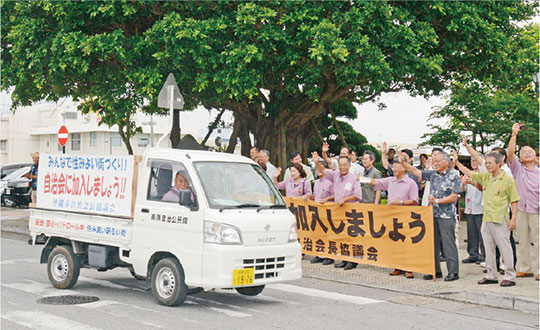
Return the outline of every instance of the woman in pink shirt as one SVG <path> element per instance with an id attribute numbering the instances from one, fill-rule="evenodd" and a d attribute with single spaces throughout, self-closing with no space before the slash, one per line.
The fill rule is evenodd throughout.
<path id="1" fill-rule="evenodd" d="M 307 200 L 312 193 L 311 184 L 306 178 L 307 175 L 301 165 L 297 164 L 291 164 L 289 167 L 291 175 L 290 178 L 280 182 L 278 182 L 278 178 L 281 173 L 281 168 L 278 167 L 275 172 L 273 180 L 277 188 L 281 190 L 285 190 L 287 197 L 300 197 Z"/>

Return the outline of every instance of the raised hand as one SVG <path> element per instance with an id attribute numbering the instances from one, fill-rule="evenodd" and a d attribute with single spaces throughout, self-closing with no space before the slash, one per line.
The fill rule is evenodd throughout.
<path id="1" fill-rule="evenodd" d="M 518 123 L 514 123 L 512 127 L 512 135 L 516 135 L 517 136 L 520 130 L 520 126 L 522 126 Z"/>
<path id="2" fill-rule="evenodd" d="M 279 177 L 282 171 L 281 167 L 277 167 L 275 172 L 274 175 L 275 178 Z"/>
<path id="3" fill-rule="evenodd" d="M 320 157 L 316 151 L 311 153 L 312 155 L 312 160 L 315 164 L 319 162 L 320 161 Z"/>
<path id="4" fill-rule="evenodd" d="M 384 156 L 385 153 L 386 154 L 387 143 L 385 141 L 384 143 L 383 141 L 381 150 Z"/>
<path id="5" fill-rule="evenodd" d="M 468 145 L 468 141 L 466 136 L 464 134 L 460 135 L 462 136 L 462 144 L 463 146 L 467 146 Z"/>
<path id="6" fill-rule="evenodd" d="M 326 142 L 324 142 L 322 146 L 322 152 L 326 153 L 328 152 L 330 148 L 328 143 Z"/>

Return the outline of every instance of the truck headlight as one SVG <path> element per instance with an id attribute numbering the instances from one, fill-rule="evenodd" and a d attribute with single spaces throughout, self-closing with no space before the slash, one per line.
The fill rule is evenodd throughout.
<path id="1" fill-rule="evenodd" d="M 242 244 L 242 240 L 239 228 L 226 224 L 213 222 L 209 221 L 204 221 L 204 243 L 226 244 Z"/>
<path id="2" fill-rule="evenodd" d="M 289 234 L 289 242 L 294 242 L 298 240 L 298 236 L 296 228 L 296 224 L 293 224 L 291 227 Z"/>

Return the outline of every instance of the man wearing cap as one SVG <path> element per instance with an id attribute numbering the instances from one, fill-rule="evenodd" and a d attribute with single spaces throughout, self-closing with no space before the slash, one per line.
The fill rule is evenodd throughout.
<path id="1" fill-rule="evenodd" d="M 30 170 L 30 172 L 25 175 L 25 176 L 31 180 L 31 202 L 34 204 L 38 203 L 37 202 L 37 184 L 38 176 L 39 156 L 39 152 L 30 153 L 33 160 L 33 164 Z"/>

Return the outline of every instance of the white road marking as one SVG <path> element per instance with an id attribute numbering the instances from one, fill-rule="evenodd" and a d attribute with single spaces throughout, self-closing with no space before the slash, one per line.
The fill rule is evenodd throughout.
<path id="1" fill-rule="evenodd" d="M 80 304 L 77 306 L 90 309 L 95 309 L 112 305 L 120 304 L 119 303 L 115 301 L 105 300 L 104 300 L 95 301 L 95 302 Z"/>
<path id="2" fill-rule="evenodd" d="M 249 317 L 253 315 L 234 311 L 227 309 L 218 308 L 214 307 L 209 307 L 209 309 L 218 312 L 223 313 L 229 316 L 234 317 Z"/>
<path id="3" fill-rule="evenodd" d="M 364 297 L 347 295 L 339 293 L 326 291 L 298 286 L 287 284 L 272 284 L 267 286 L 268 288 L 281 291 L 315 297 L 332 300 L 352 303 L 360 305 L 379 303 L 384 302 L 384 301 L 367 298 Z"/>
<path id="4" fill-rule="evenodd" d="M 30 280 L 24 280 L 25 283 L 13 283 L 9 284 L 3 283 L 2 286 L 14 289 L 23 291 L 29 293 L 38 295 L 44 297 L 51 296 L 68 295 L 72 295 L 77 293 L 71 290 L 64 290 L 56 289 L 49 284 L 45 284 L 37 282 Z"/>
<path id="5" fill-rule="evenodd" d="M 34 259 L 14 259 L 12 260 L 4 260 L 0 262 L 0 265 L 8 265 L 20 263 L 34 263 L 38 264 L 39 262 L 38 260 Z"/>
<path id="6" fill-rule="evenodd" d="M 254 298 L 260 301 L 264 301 L 275 302 L 283 303 L 293 305 L 300 305 L 300 303 L 298 302 L 282 299 L 277 298 L 265 295 L 259 295 Z"/>
<path id="7" fill-rule="evenodd" d="M 65 318 L 56 316 L 52 314 L 33 310 L 35 311 L 15 311 L 2 313 L 1 318 L 25 327 L 37 330 L 95 330 L 99 329 Z"/>
<path id="8" fill-rule="evenodd" d="M 190 299 L 194 299 L 195 300 L 202 301 L 214 304 L 221 306 L 238 309 L 246 311 L 257 312 L 255 313 L 269 314 L 266 312 L 260 311 L 250 308 L 246 307 L 242 307 L 231 304 L 224 303 L 209 299 L 207 299 L 199 297 L 194 297 L 192 296 L 188 298 Z"/>
<path id="9" fill-rule="evenodd" d="M 99 285 L 105 287 L 117 289 L 128 289 L 140 292 L 147 292 L 142 288 L 126 286 L 113 283 L 107 280 L 101 280 L 89 278 L 80 275 L 79 280 L 85 281 L 90 283 Z"/>

